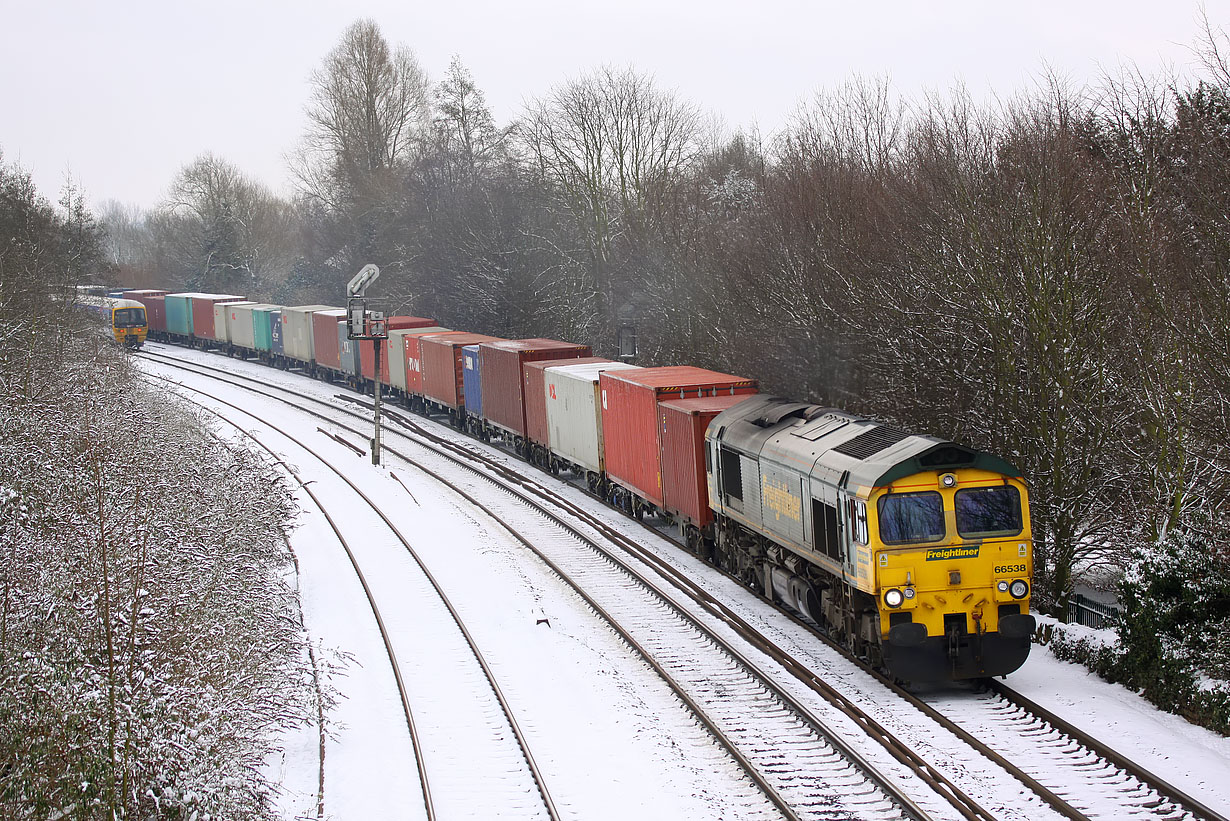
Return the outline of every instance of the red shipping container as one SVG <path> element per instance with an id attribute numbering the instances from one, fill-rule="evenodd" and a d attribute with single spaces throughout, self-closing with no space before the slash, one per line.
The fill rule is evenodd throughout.
<path id="1" fill-rule="evenodd" d="M 549 445 L 549 428 L 545 390 L 545 370 L 549 367 L 565 364 L 569 365 L 591 363 L 609 363 L 613 361 L 600 357 L 581 357 L 583 358 L 550 359 L 524 363 L 523 370 L 526 425 L 526 438 L 541 445 Z"/>
<path id="2" fill-rule="evenodd" d="M 246 301 L 245 297 L 229 295 L 221 295 L 207 294 L 205 295 L 195 295 L 190 298 L 192 313 L 192 333 L 194 337 L 212 340 L 216 339 L 214 327 L 214 304 Z"/>
<path id="3" fill-rule="evenodd" d="M 472 333 L 459 332 L 451 334 L 433 335 L 419 339 L 420 366 L 422 370 L 421 385 L 424 396 L 449 408 L 456 409 L 464 406 L 462 347 L 486 342 L 505 341 L 498 337 Z"/>
<path id="4" fill-rule="evenodd" d="M 411 316 L 398 315 L 386 317 L 386 329 L 391 330 L 417 328 L 437 328 L 435 320 Z M 374 349 L 371 341 L 363 339 L 360 343 L 360 366 L 363 377 L 370 380 L 374 379 Z M 381 359 L 381 384 L 389 384 L 389 372 L 390 350 L 387 338 L 382 344 Z"/>
<path id="5" fill-rule="evenodd" d="M 146 308 L 148 330 L 166 332 L 165 292 L 159 291 L 147 293 L 129 295 L 125 297 L 141 302 Z"/>
<path id="6" fill-rule="evenodd" d="M 455 331 L 441 331 L 439 332 L 425 332 L 421 334 L 408 334 L 403 337 L 403 358 L 407 388 L 407 393 L 423 396 L 423 385 L 422 340 L 439 336 L 452 336 L 467 333 Z"/>
<path id="7" fill-rule="evenodd" d="M 659 403 L 660 463 L 662 482 L 663 508 L 679 515 L 702 529 L 713 521 L 709 503 L 704 451 L 706 430 L 710 422 L 721 412 L 747 399 L 747 395 L 724 396 L 664 401 Z"/>
<path id="8" fill-rule="evenodd" d="M 598 375 L 602 401 L 606 466 L 608 476 L 659 507 L 663 506 L 660 460 L 661 447 L 659 433 L 658 406 L 659 401 L 727 395 L 749 395 L 757 392 L 757 381 L 689 366 L 673 366 L 620 371 L 604 371 Z"/>
<path id="9" fill-rule="evenodd" d="M 548 359 L 572 359 L 589 356 L 592 352 L 589 346 L 542 338 L 482 343 L 479 347 L 479 361 L 483 403 L 483 417 L 495 426 L 522 436 L 525 432 L 524 380 L 521 367 L 527 362 Z"/>
<path id="10" fill-rule="evenodd" d="M 346 320 L 346 311 L 342 309 L 316 311 L 312 314 L 313 350 L 314 358 L 317 364 L 337 371 L 341 370 L 339 333 L 338 324 Z"/>

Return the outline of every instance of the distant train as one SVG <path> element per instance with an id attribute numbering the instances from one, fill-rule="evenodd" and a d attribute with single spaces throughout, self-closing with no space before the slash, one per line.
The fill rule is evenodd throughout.
<path id="1" fill-rule="evenodd" d="M 146 341 L 148 330 L 146 308 L 141 302 L 133 300 L 108 296 L 78 295 L 77 302 L 84 308 L 94 314 L 103 318 L 108 332 L 118 343 L 139 349 Z"/>
<path id="2" fill-rule="evenodd" d="M 426 317 L 389 317 L 379 380 L 393 396 L 418 413 L 446 417 L 453 426 L 486 440 L 498 440 L 543 469 L 584 477 L 588 489 L 635 517 L 656 516 L 675 524 L 686 547 L 767 596 L 819 622 L 856 653 L 901 679 L 915 681 L 958 680 L 1009 674 L 1025 663 L 1035 625 L 1029 612 L 1033 559 L 1027 489 L 1018 470 L 994 456 L 929 436 L 912 435 L 847 413 L 759 393 L 756 381 L 688 366 L 645 368 L 590 356 L 590 347 L 548 339 L 510 340 L 442 328 Z M 344 309 L 320 305 L 291 307 L 251 302 L 236 296 L 144 290 L 124 293 L 145 306 L 152 338 L 227 353 L 370 391 L 376 378 L 373 343 L 348 340 Z"/>

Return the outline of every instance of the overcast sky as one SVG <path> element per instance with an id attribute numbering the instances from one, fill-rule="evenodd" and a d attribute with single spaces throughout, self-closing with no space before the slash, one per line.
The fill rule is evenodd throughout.
<path id="1" fill-rule="evenodd" d="M 547 93 L 552 85 L 603 63 L 634 66 L 737 127 L 758 124 L 766 134 L 780 127 L 802 100 L 819 88 L 837 86 L 855 74 L 888 75 L 907 96 L 962 80 L 978 98 L 1005 97 L 1033 87 L 1047 66 L 1077 83 L 1096 82 L 1101 74 L 1127 62 L 1151 74 L 1166 66 L 1192 74 L 1200 4 L 1194 0 L 899 0 L 824 2 L 693 0 L 458 0 L 449 3 L 412 0 L 210 0 L 0 0 L 0 151 L 33 173 L 40 190 L 53 200 L 69 172 L 95 203 L 109 198 L 147 207 L 156 203 L 179 168 L 206 151 L 224 157 L 278 192 L 289 190 L 283 156 L 302 136 L 310 75 L 354 19 L 372 17 L 391 43 L 409 45 L 434 80 L 441 77 L 454 53 L 468 66 L 502 125 L 517 115 L 524 100 Z M 1207 0 L 1204 6 L 1213 25 L 1230 27 L 1230 0 Z"/>

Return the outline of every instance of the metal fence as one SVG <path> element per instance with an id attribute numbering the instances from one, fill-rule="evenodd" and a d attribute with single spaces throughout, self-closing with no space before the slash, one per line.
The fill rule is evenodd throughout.
<path id="1" fill-rule="evenodd" d="M 1073 594 L 1068 603 L 1067 622 L 1099 629 L 1113 626 L 1119 618 L 1120 614 L 1119 608 L 1092 600 L 1080 594 Z"/>

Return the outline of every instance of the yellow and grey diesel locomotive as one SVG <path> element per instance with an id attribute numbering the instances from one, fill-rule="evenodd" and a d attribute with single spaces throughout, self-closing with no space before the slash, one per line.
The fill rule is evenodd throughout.
<path id="1" fill-rule="evenodd" d="M 710 502 L 715 514 L 714 548 L 718 563 L 758 589 L 823 624 L 854 651 L 905 681 L 938 681 L 1005 675 L 1022 666 L 1028 654 L 1035 621 L 1029 610 L 1032 552 L 1027 490 L 1017 470 L 999 458 L 929 436 L 913 435 L 839 411 L 761 394 L 718 414 L 708 428 L 705 445 Z"/>

